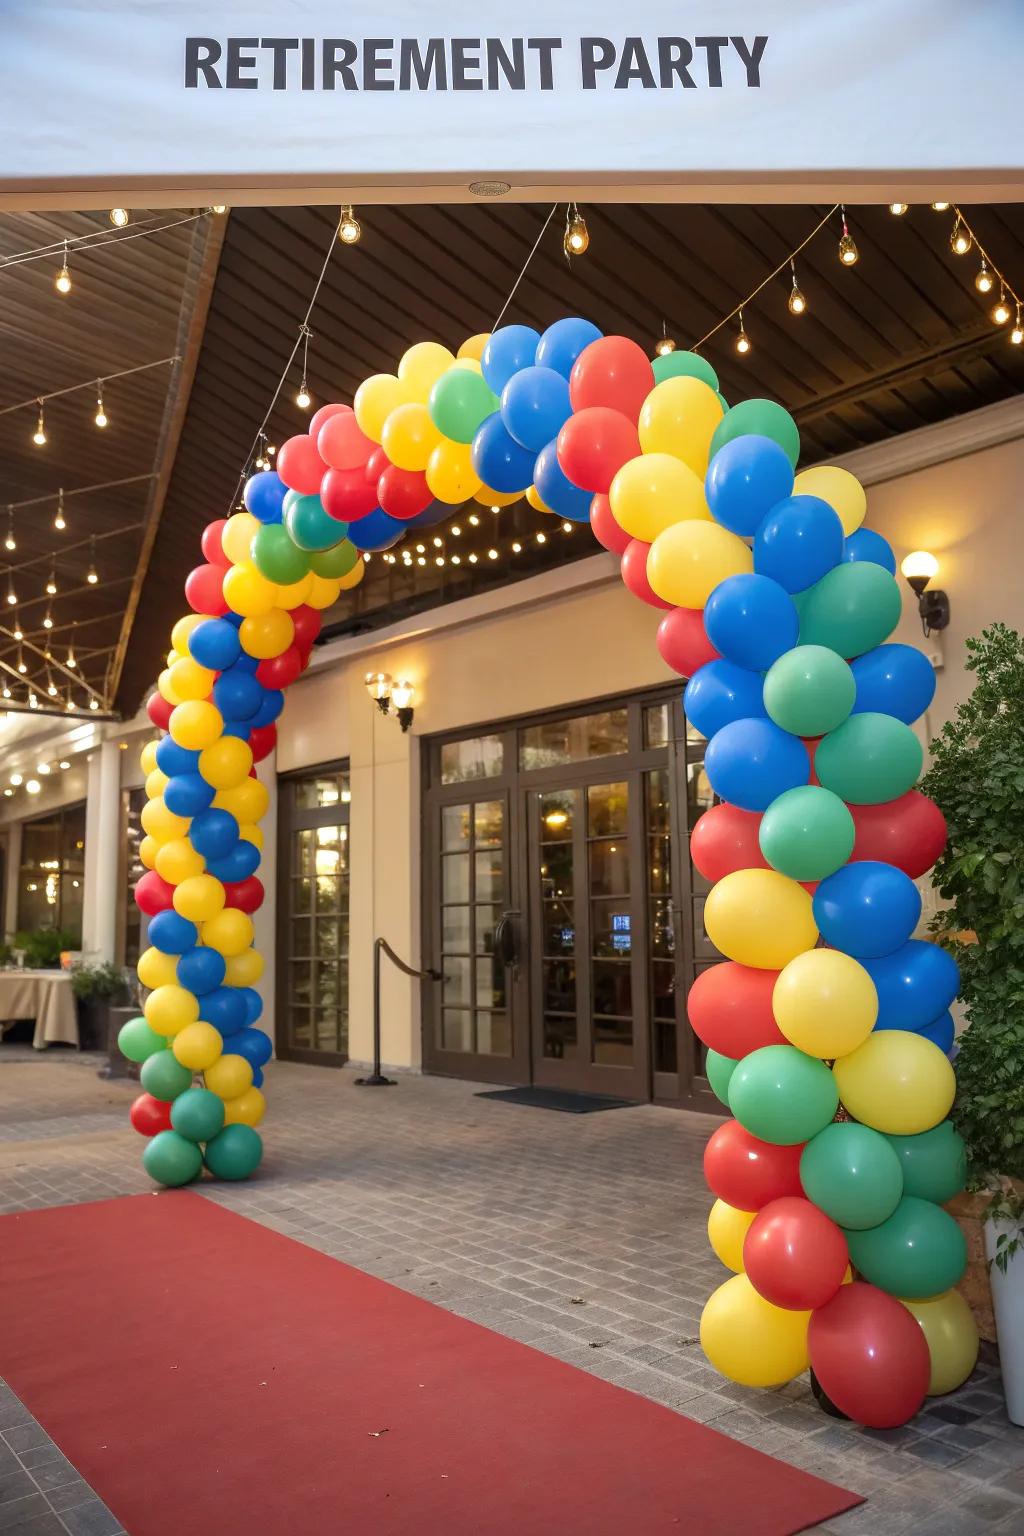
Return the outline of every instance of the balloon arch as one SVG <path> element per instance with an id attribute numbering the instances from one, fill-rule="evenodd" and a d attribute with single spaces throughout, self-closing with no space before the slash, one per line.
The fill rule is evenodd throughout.
<path id="1" fill-rule="evenodd" d="M 964 1185 L 964 1147 L 950 1122 L 955 962 L 936 944 L 912 938 L 922 907 L 916 884 L 945 845 L 942 813 L 915 788 L 923 753 L 912 726 L 934 694 L 933 670 L 920 651 L 887 641 L 902 611 L 892 549 L 865 527 L 866 493 L 851 473 L 832 466 L 795 472 L 800 440 L 792 416 L 770 400 L 726 404 L 707 360 L 680 350 L 650 360 L 637 344 L 570 317 L 541 333 L 519 324 L 469 338 L 456 355 L 435 341 L 411 346 L 393 373 L 367 378 L 349 405 L 326 404 L 244 488 L 245 511 L 208 525 L 201 540 L 205 561 L 185 581 L 188 605 L 147 711 L 161 734 L 141 754 L 147 777 L 137 901 L 151 921 L 138 975 L 147 992 L 143 1016 L 124 1026 L 121 1049 L 141 1066 L 142 1094 L 131 1109 L 149 1174 L 164 1185 L 184 1184 L 201 1173 L 243 1179 L 261 1161 L 262 1071 L 273 1046 L 257 1025 L 262 1007 L 251 914 L 261 905 L 259 822 L 269 798 L 253 766 L 272 749 L 285 689 L 305 668 L 325 610 L 363 575 L 362 551 L 381 550 L 472 497 L 489 504 L 517 500 L 583 523 L 619 558 L 626 587 L 663 613 L 656 639 L 662 658 L 685 679 L 684 711 L 707 739 L 705 766 L 717 802 L 692 829 L 692 860 L 711 883 L 704 923 L 725 962 L 702 973 L 688 995 L 689 1022 L 707 1048 L 707 1078 L 732 1114 L 707 1142 L 704 1172 L 716 1199 L 708 1229 L 714 1252 L 732 1272 L 705 1305 L 700 1342 L 718 1370 L 749 1387 L 779 1385 L 812 1366 L 820 1389 L 843 1413 L 873 1427 L 896 1425 L 970 1373 L 977 1345 L 969 1311 L 955 1290 L 967 1257 L 959 1226 L 941 1206 Z"/>

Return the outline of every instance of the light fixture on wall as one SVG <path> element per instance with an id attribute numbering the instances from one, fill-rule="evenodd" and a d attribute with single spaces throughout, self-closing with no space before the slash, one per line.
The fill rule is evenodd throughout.
<path id="1" fill-rule="evenodd" d="M 925 637 L 936 631 L 946 628 L 950 621 L 950 605 L 948 595 L 942 589 L 926 590 L 938 570 L 938 560 L 930 552 L 919 550 L 907 554 L 901 563 L 901 571 L 918 598 L 918 609 Z"/>
<path id="2" fill-rule="evenodd" d="M 392 708 L 403 732 L 407 732 L 413 722 L 415 689 L 409 681 L 402 679 L 395 681 L 390 674 L 382 672 L 366 673 L 365 685 L 369 695 L 383 715 L 391 715 Z"/>

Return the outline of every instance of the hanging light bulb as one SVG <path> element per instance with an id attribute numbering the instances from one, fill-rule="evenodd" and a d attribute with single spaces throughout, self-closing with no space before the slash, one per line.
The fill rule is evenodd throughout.
<path id="1" fill-rule="evenodd" d="M 129 223 L 129 212 L 126 208 L 120 207 L 109 209 L 109 219 L 111 224 L 117 228 L 123 228 Z"/>
<path id="2" fill-rule="evenodd" d="M 55 566 L 51 563 L 51 570 L 45 588 L 46 593 L 51 596 L 56 595 L 58 589 L 55 578 Z"/>
<path id="3" fill-rule="evenodd" d="M 297 406 L 304 410 L 308 410 L 312 402 L 312 398 L 308 388 L 307 380 L 303 378 L 295 398 Z"/>
<path id="4" fill-rule="evenodd" d="M 38 409 L 37 426 L 32 438 L 34 445 L 41 446 L 46 444 L 47 438 L 45 430 L 44 411 L 44 405 L 41 397 L 38 402 Z"/>
<path id="5" fill-rule="evenodd" d="M 787 303 L 790 313 L 796 316 L 802 315 L 807 307 L 807 300 L 799 287 L 795 267 L 795 261 L 791 258 L 790 262 L 792 277 L 792 284 Z"/>
<path id="6" fill-rule="evenodd" d="M 337 234 L 340 241 L 347 245 L 354 245 L 361 239 L 362 227 L 355 215 L 351 205 L 344 205 L 341 210 Z"/>
<path id="7" fill-rule="evenodd" d="M 961 217 L 958 212 L 950 239 L 951 248 L 954 254 L 963 255 L 969 252 L 972 242 L 971 234 L 962 221 Z"/>
<path id="8" fill-rule="evenodd" d="M 9 552 L 14 552 L 17 548 L 14 531 L 13 506 L 8 506 L 8 527 L 4 545 L 5 549 Z"/>
<path id="9" fill-rule="evenodd" d="M 96 544 L 95 535 L 90 535 L 90 564 L 87 572 L 86 579 L 87 583 L 91 585 L 98 584 L 99 578 L 95 564 L 95 550 Z"/>
<path id="10" fill-rule="evenodd" d="M 23 654 L 19 646 L 17 665 L 17 671 L 23 675 L 27 674 L 27 666 L 24 661 Z"/>
<path id="11" fill-rule="evenodd" d="M 9 687 L 5 682 L 2 691 L 2 695 L 4 699 L 9 699 L 13 696 Z M 9 788 L 4 790 L 4 795 L 9 795 L 13 794 L 13 790 Z"/>
<path id="12" fill-rule="evenodd" d="M 21 627 L 19 618 L 17 614 L 15 614 L 15 619 L 14 628 L 12 632 L 13 637 L 16 641 L 20 641 L 24 639 L 24 633 Z"/>
<path id="13" fill-rule="evenodd" d="M 513 542 L 511 547 L 514 554 L 519 554 L 522 550 L 522 545 L 519 541 Z"/>
<path id="14" fill-rule="evenodd" d="M 840 262 L 846 266 L 855 265 L 859 258 L 859 250 L 849 230 L 845 213 L 845 207 L 841 207 L 842 229 L 838 247 L 838 254 Z"/>
<path id="15" fill-rule="evenodd" d="M 50 631 L 53 627 L 53 621 L 51 608 L 48 606 L 46 614 L 43 620 L 43 628 Z"/>
<path id="16" fill-rule="evenodd" d="M 77 661 L 74 650 L 73 638 L 74 626 L 73 626 L 71 639 L 69 640 L 65 664 L 67 668 L 74 670 L 77 665 Z"/>
<path id="17" fill-rule="evenodd" d="M 890 213 L 894 216 L 899 217 L 905 214 L 908 210 L 909 205 L 905 203 L 896 203 L 890 203 L 889 208 Z"/>
<path id="18" fill-rule="evenodd" d="M 1011 344 L 1016 345 L 1021 345 L 1024 341 L 1024 327 L 1022 323 L 1021 307 L 1018 302 L 1016 309 L 1016 316 L 1014 324 L 1009 337 Z"/>
<path id="19" fill-rule="evenodd" d="M 539 544 L 545 544 L 547 540 L 546 535 L 542 532 L 538 532 L 536 536 L 536 542 Z"/>
<path id="20" fill-rule="evenodd" d="M 58 690 L 53 680 L 52 676 L 48 672 L 47 694 L 51 697 L 57 697 Z"/>
<path id="21" fill-rule="evenodd" d="M 95 425 L 99 428 L 105 428 L 108 424 L 108 417 L 105 411 L 103 396 L 102 380 L 97 380 L 97 397 L 96 410 L 94 418 Z"/>
<path id="22" fill-rule="evenodd" d="M 8 579 L 7 601 L 8 605 L 14 607 L 17 603 L 17 598 L 13 583 L 13 572 L 9 572 Z"/>
<path id="23" fill-rule="evenodd" d="M 566 227 L 563 239 L 563 249 L 567 257 L 583 254 L 588 249 L 590 240 L 589 233 L 585 220 L 579 211 L 577 204 L 567 205 Z"/>
<path id="24" fill-rule="evenodd" d="M 990 312 L 993 322 L 997 325 L 1004 325 L 1010 320 L 1011 310 L 1006 298 L 1005 289 L 1001 282 L 1000 289 L 1000 296 Z"/>
<path id="25" fill-rule="evenodd" d="M 228 210 L 228 205 L 211 205 L 209 209 L 210 213 L 217 216 L 222 216 L 226 214 Z"/>
<path id="26" fill-rule="evenodd" d="M 64 531 L 67 525 L 64 512 L 64 494 L 61 487 L 58 492 L 58 498 L 57 509 L 54 518 L 54 528 L 58 531 Z"/>
<path id="27" fill-rule="evenodd" d="M 28 793 L 33 794 L 39 792 L 40 788 L 39 782 L 34 779 L 29 779 L 25 786 Z M 34 710 L 38 708 L 38 701 L 35 693 L 30 691 L 28 695 L 28 702 L 31 709 Z"/>
<path id="28" fill-rule="evenodd" d="M 739 328 L 735 343 L 736 351 L 741 355 L 746 355 L 751 349 L 751 342 L 745 330 L 742 308 L 738 313 Z"/>
<path id="29" fill-rule="evenodd" d="M 664 356 L 668 355 L 676 350 L 677 344 L 675 340 L 667 335 L 667 326 L 663 320 L 663 334 L 656 344 L 656 355 L 660 356 Z"/>
<path id="30" fill-rule="evenodd" d="M 74 702 L 70 687 L 69 687 L 66 694 L 66 699 L 65 708 L 68 713 L 74 710 Z"/>
<path id="31" fill-rule="evenodd" d="M 950 206 L 949 202 L 941 201 L 935 201 L 930 204 L 933 211 L 939 212 L 943 212 L 948 210 Z"/>
<path id="32" fill-rule="evenodd" d="M 68 244 L 66 238 L 64 244 L 63 263 L 56 276 L 54 282 L 55 290 L 64 296 L 71 291 L 72 283 L 68 262 Z"/>
<path id="33" fill-rule="evenodd" d="M 495 561 L 498 557 L 498 550 L 495 548 L 490 548 L 487 553 L 488 553 L 488 558 Z"/>
<path id="34" fill-rule="evenodd" d="M 89 702 L 89 707 L 90 711 L 98 711 L 99 707 L 99 703 L 95 697 L 91 695 Z"/>
<path id="35" fill-rule="evenodd" d="M 983 255 L 981 265 L 974 281 L 975 289 L 981 293 L 986 294 L 992 290 L 995 279 Z"/>

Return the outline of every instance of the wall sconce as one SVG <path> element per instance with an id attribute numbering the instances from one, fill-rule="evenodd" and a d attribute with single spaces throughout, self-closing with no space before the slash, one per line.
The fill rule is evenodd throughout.
<path id="1" fill-rule="evenodd" d="M 950 603 L 947 593 L 940 589 L 925 591 L 938 570 L 938 560 L 928 551 L 914 551 L 905 556 L 901 564 L 901 571 L 918 598 L 918 609 L 925 637 L 929 637 L 933 631 L 939 631 L 947 627 L 950 621 Z"/>
<path id="2" fill-rule="evenodd" d="M 393 706 L 398 721 L 403 732 L 408 732 L 414 717 L 413 705 L 415 693 L 414 686 L 406 680 L 394 681 L 389 673 L 366 673 L 365 685 L 369 695 L 383 715 L 389 715 Z"/>

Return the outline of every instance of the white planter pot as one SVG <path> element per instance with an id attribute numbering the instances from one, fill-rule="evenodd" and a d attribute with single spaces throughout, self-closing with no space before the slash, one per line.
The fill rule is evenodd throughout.
<path id="1" fill-rule="evenodd" d="M 1003 1384 L 1008 1416 L 1014 1424 L 1024 1426 L 1024 1248 L 1019 1248 L 1009 1261 L 1005 1273 L 992 1263 L 989 1271 L 998 1338 Z M 988 1220 L 984 1224 L 986 1255 L 990 1261 L 995 1257 L 997 1239 L 1002 1232 L 1013 1230 L 1009 1224 Z"/>

